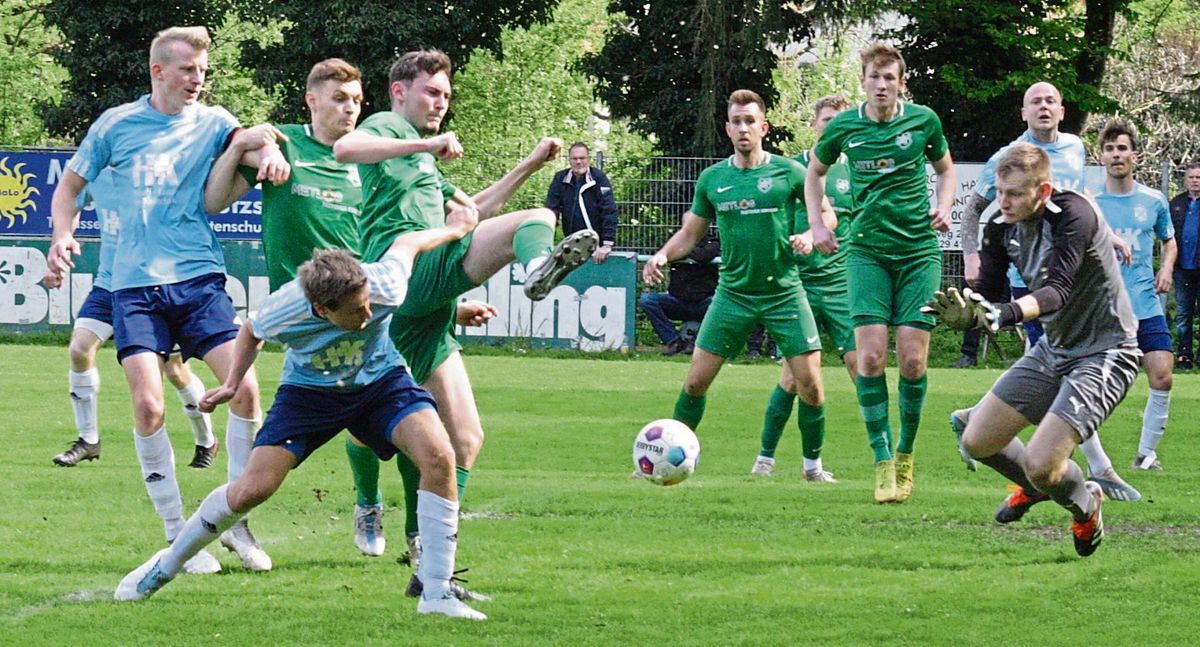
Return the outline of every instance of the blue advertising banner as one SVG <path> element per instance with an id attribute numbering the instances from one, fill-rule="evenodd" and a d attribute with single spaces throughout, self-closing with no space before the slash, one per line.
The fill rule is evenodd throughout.
<path id="1" fill-rule="evenodd" d="M 32 152 L 0 152 L 0 236 L 48 237 L 52 234 L 51 202 L 54 191 L 73 152 L 67 151 L 36 151 Z M 210 223 L 218 238 L 224 240 L 261 240 L 261 192 L 254 187 L 238 201 L 219 214 L 210 215 Z M 89 207 L 82 211 L 76 237 L 99 237 L 99 222 L 94 210 Z"/>

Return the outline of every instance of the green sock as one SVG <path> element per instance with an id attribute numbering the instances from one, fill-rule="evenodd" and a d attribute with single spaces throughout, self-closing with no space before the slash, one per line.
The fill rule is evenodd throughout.
<path id="1" fill-rule="evenodd" d="M 867 431 L 869 444 L 873 451 L 875 462 L 892 459 L 890 438 L 891 434 L 888 416 L 888 396 L 886 374 L 872 377 L 858 375 L 856 379 L 857 392 L 860 408 Z"/>
<path id="2" fill-rule="evenodd" d="M 706 396 L 689 396 L 682 389 L 676 401 L 673 418 L 685 424 L 695 432 L 703 416 L 706 402 Z"/>
<path id="3" fill-rule="evenodd" d="M 899 383 L 899 390 L 900 438 L 896 449 L 898 453 L 912 454 L 919 426 L 927 388 L 927 376 L 923 375 L 913 381 L 901 375 Z"/>
<path id="4" fill-rule="evenodd" d="M 361 447 L 353 442 L 348 433 L 344 444 L 352 471 L 354 483 L 357 491 L 357 504 L 363 506 L 379 505 L 383 502 L 379 489 L 379 460 L 372 449 L 365 447 Z"/>
<path id="5" fill-rule="evenodd" d="M 420 480 L 420 472 L 416 465 L 403 453 L 397 453 L 396 457 L 397 467 L 402 479 L 405 503 L 405 534 L 410 536 L 419 534 L 417 516 L 417 496 Z"/>
<path id="6" fill-rule="evenodd" d="M 825 412 L 823 404 L 815 407 L 800 400 L 797 410 L 797 418 L 802 440 L 802 452 L 804 457 L 813 460 L 820 458 L 825 434 Z"/>
<path id="7" fill-rule="evenodd" d="M 460 506 L 466 489 L 470 473 L 470 470 L 462 466 L 456 465 L 456 476 L 458 501 Z"/>
<path id="8" fill-rule="evenodd" d="M 791 415 L 796 396 L 777 385 L 770 396 L 764 418 L 761 439 L 761 446 L 759 454 L 766 457 L 773 457 L 788 420 Z"/>
<path id="9" fill-rule="evenodd" d="M 552 249 L 555 230 L 553 226 L 541 220 L 533 219 L 524 222 L 517 227 L 513 235 L 513 247 L 515 257 L 524 264 L 537 257 L 548 256 Z"/>

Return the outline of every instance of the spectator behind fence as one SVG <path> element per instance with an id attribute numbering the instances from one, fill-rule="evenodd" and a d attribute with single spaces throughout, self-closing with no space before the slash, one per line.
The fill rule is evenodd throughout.
<path id="1" fill-rule="evenodd" d="M 1178 262 L 1174 275 L 1175 292 L 1177 304 L 1176 324 L 1177 340 L 1177 352 L 1176 367 L 1187 370 L 1193 368 L 1193 323 L 1200 294 L 1200 163 L 1193 163 L 1186 166 L 1184 182 L 1185 190 L 1170 201 L 1170 211 L 1173 227 L 1180 239 Z"/>
<path id="2" fill-rule="evenodd" d="M 603 172 L 591 165 L 590 150 L 583 142 L 575 142 L 569 149 L 570 167 L 556 173 L 550 185 L 544 205 L 554 211 L 560 222 L 565 236 L 581 230 L 589 229 L 599 233 L 601 244 L 592 255 L 596 263 L 603 263 L 612 250 L 617 230 L 617 210 L 611 182 Z"/>
<path id="3" fill-rule="evenodd" d="M 642 292 L 638 302 L 661 341 L 666 345 L 663 355 L 691 354 L 694 349 L 694 333 L 687 338 L 673 325 L 672 319 L 683 323 L 702 320 L 712 300 L 718 280 L 718 268 L 714 261 L 720 254 L 720 244 L 714 233 L 710 232 L 685 259 L 671 264 L 668 292 Z"/>

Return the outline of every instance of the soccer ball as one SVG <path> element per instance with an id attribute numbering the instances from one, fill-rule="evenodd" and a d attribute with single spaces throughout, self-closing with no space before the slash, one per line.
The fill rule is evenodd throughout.
<path id="1" fill-rule="evenodd" d="M 649 423 L 639 431 L 633 444 L 632 458 L 636 471 L 646 480 L 657 485 L 669 486 L 682 482 L 694 472 L 700 457 L 700 444 L 695 434 L 684 423 L 671 419 L 660 419 Z"/>

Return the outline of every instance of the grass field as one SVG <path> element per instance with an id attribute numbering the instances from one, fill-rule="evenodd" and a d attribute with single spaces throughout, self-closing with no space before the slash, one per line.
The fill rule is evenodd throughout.
<path id="1" fill-rule="evenodd" d="M 1072 549 L 1065 512 L 1050 503 L 1038 506 L 1020 523 L 1001 528 L 991 516 L 1006 491 L 998 474 L 964 470 L 944 421 L 950 409 L 973 402 L 998 376 L 997 370 L 932 370 L 924 427 L 917 445 L 916 494 L 903 506 L 880 506 L 872 503 L 870 458 L 851 386 L 840 368 L 826 368 L 829 429 L 824 462 L 842 482 L 818 486 L 803 482 L 795 422 L 784 436 L 775 477 L 751 478 L 763 408 L 778 369 L 771 365 L 732 365 L 717 379 L 700 433 L 704 459 L 694 478 L 666 490 L 630 478 L 630 443 L 642 423 L 669 415 L 686 367 L 680 362 L 631 362 L 499 357 L 468 357 L 488 439 L 465 499 L 459 557 L 472 586 L 496 598 L 476 606 L 491 616 L 484 624 L 420 616 L 402 591 L 411 571 L 400 564 L 402 513 L 394 509 L 385 520 L 390 542 L 386 557 L 363 558 L 352 544 L 353 488 L 340 442 L 331 443 L 291 476 L 277 495 L 252 514 L 252 526 L 277 566 L 268 574 L 249 574 L 222 548 L 213 551 L 227 568 L 220 576 L 182 576 L 146 603 L 111 602 L 116 581 L 162 545 L 162 530 L 138 477 L 127 392 L 110 346 L 101 351 L 103 459 L 72 469 L 54 468 L 49 460 L 75 436 L 66 392 L 66 349 L 3 344 L 0 348 L 0 436 L 4 441 L 0 464 L 0 645 L 225 644 L 562 644 L 1194 644 L 1200 624 L 1200 454 L 1194 420 L 1200 415 L 1200 375 L 1177 376 L 1170 428 L 1161 448 L 1166 473 L 1129 473 L 1146 393 L 1144 377 L 1103 431 L 1115 463 L 1147 497 L 1142 503 L 1105 503 L 1108 536 L 1095 556 L 1080 560 Z M 168 415 L 187 512 L 224 479 L 224 451 L 214 470 L 189 470 L 191 439 L 172 392 Z M 274 392 L 283 355 L 268 352 L 260 362 L 265 402 Z M 381 480 L 390 507 L 402 501 L 398 476 L 388 464 Z"/>

